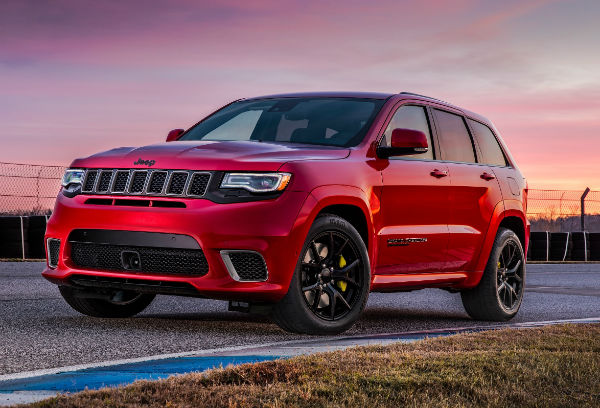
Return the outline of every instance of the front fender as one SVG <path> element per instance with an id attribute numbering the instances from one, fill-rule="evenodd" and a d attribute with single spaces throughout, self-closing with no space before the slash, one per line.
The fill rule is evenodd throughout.
<path id="1" fill-rule="evenodd" d="M 311 191 L 300 212 L 297 221 L 302 230 L 301 235 L 306 237 L 312 225 L 319 214 L 325 209 L 330 206 L 339 205 L 347 205 L 359 208 L 362 212 L 366 220 L 368 236 L 368 251 L 370 260 L 372 276 L 373 275 L 374 259 L 376 259 L 376 244 L 373 218 L 373 214 L 379 211 L 379 197 L 374 192 L 370 197 L 362 190 L 356 187 L 344 185 L 326 185 L 315 188 Z M 302 246 L 297 249 L 296 256 L 299 257 Z"/>

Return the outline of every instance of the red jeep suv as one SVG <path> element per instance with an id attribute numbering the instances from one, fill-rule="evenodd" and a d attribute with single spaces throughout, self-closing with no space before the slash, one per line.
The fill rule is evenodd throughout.
<path id="1" fill-rule="evenodd" d="M 143 147 L 121 147 L 74 161 L 66 172 L 46 234 L 47 266 L 42 276 L 57 284 L 67 303 L 83 314 L 100 317 L 128 317 L 145 309 L 157 294 L 203 297 L 228 300 L 231 310 L 268 313 L 286 331 L 316 334 L 338 333 L 350 328 L 364 308 L 370 291 L 392 292 L 434 287 L 460 293 L 468 315 L 479 320 L 510 320 L 518 311 L 523 297 L 529 226 L 526 215 L 527 184 L 494 126 L 486 118 L 436 99 L 409 93 L 307 93 L 258 97 L 234 101 L 189 128 L 170 131 L 166 142 Z"/>

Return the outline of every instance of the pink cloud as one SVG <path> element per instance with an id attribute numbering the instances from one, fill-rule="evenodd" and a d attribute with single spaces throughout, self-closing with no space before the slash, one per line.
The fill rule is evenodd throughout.
<path id="1" fill-rule="evenodd" d="M 491 118 L 497 124 L 532 185 L 570 184 L 600 186 L 592 165 L 600 145 L 596 142 L 600 123 L 600 84 L 593 54 L 576 54 L 595 47 L 596 34 L 559 39 L 550 36 L 559 21 L 565 33 L 574 33 L 586 15 L 594 15 L 555 1 L 529 1 L 483 2 L 474 0 L 422 2 L 388 0 L 379 2 L 262 1 L 178 1 L 88 2 L 60 0 L 49 2 L 7 0 L 0 3 L 0 119 L 3 126 L 0 160 L 67 164 L 72 158 L 119 145 L 140 145 L 162 140 L 168 129 L 190 125 L 217 106 L 239 97 L 290 91 L 333 90 L 414 91 L 449 100 Z M 589 72 L 573 82 L 569 72 Z M 549 39 L 538 40 L 547 31 Z M 586 146 L 575 151 L 572 145 Z"/>

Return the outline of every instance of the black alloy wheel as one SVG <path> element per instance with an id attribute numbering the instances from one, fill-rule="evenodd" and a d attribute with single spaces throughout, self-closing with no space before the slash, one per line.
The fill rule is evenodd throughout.
<path id="1" fill-rule="evenodd" d="M 365 242 L 359 233 L 347 220 L 333 214 L 325 214 L 318 217 L 312 225 L 298 258 L 287 294 L 273 308 L 272 316 L 277 324 L 285 330 L 292 332 L 319 335 L 329 335 L 341 333 L 351 327 L 359 317 L 367 302 L 371 284 L 370 261 Z"/>
<path id="2" fill-rule="evenodd" d="M 501 251 L 497 265 L 497 294 L 499 300 L 507 311 L 510 312 L 519 303 L 522 296 L 523 288 L 523 266 L 522 257 L 520 253 L 520 249 L 514 240 L 508 240 L 505 244 Z"/>
<path id="3" fill-rule="evenodd" d="M 473 319 L 493 321 L 505 321 L 514 317 L 519 310 L 524 296 L 526 270 L 525 255 L 520 240 L 514 231 L 504 228 L 499 228 L 483 275 L 478 285 L 474 288 L 461 291 L 462 302 L 467 312 Z"/>
<path id="4" fill-rule="evenodd" d="M 359 272 L 361 263 L 358 251 L 350 237 L 340 231 L 325 231 L 312 239 L 309 244 L 302 259 L 302 291 L 308 306 L 315 315 L 324 320 L 336 320 L 345 317 L 359 299 L 360 290 L 364 284 Z"/>

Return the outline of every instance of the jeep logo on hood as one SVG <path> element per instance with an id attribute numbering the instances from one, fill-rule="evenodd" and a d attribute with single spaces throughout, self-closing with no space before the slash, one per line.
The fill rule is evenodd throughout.
<path id="1" fill-rule="evenodd" d="M 156 162 L 155 160 L 143 160 L 142 158 L 138 158 L 138 160 L 132 164 L 137 165 L 145 165 L 149 167 L 153 166 Z"/>

